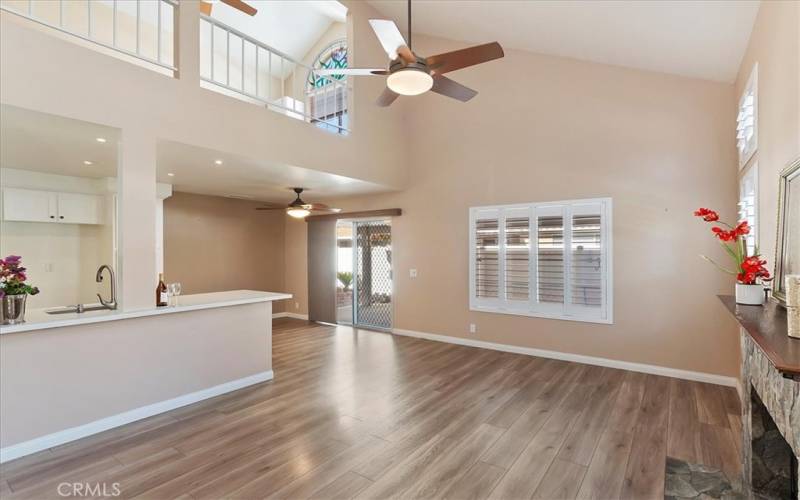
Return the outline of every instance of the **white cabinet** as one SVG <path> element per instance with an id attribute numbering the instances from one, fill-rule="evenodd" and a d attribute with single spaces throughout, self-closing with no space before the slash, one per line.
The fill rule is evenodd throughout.
<path id="1" fill-rule="evenodd" d="M 57 193 L 58 216 L 59 222 L 67 223 L 90 224 L 102 224 L 102 210 L 101 212 L 102 201 L 101 196 L 73 193 Z"/>
<path id="2" fill-rule="evenodd" d="M 10 188 L 5 188 L 3 191 L 3 212 L 4 220 L 13 221 L 55 222 L 57 217 L 57 200 L 56 193 L 44 191 Z"/>
<path id="3" fill-rule="evenodd" d="M 10 221 L 47 222 L 85 224 L 103 224 L 103 200 L 101 196 L 81 193 L 66 193 L 14 188 L 3 188 L 3 220 Z"/>

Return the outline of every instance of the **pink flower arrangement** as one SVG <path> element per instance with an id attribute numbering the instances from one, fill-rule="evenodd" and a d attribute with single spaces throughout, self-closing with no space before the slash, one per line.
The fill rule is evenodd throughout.
<path id="1" fill-rule="evenodd" d="M 9 255 L 4 259 L 0 259 L 0 299 L 6 295 L 15 295 L 24 294 L 35 295 L 39 293 L 39 289 L 26 283 L 27 279 L 26 268 L 22 267 L 21 256 Z"/>

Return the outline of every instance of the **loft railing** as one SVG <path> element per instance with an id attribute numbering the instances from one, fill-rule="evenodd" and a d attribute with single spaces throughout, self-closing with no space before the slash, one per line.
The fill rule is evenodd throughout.
<path id="1" fill-rule="evenodd" d="M 0 9 L 18 15 L 62 32 L 172 71 L 176 70 L 174 63 L 177 44 L 177 0 L 0 0 Z"/>
<path id="2" fill-rule="evenodd" d="M 298 61 L 278 50 L 208 16 L 202 15 L 200 22 L 200 77 L 204 82 L 263 104 L 269 109 L 340 134 L 347 134 L 349 130 L 347 116 L 347 85 L 344 78 L 335 76 L 320 76 L 310 66 Z"/>

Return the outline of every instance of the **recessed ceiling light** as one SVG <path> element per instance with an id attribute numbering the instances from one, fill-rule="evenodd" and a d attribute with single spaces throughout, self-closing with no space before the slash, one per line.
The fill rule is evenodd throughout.
<path id="1" fill-rule="evenodd" d="M 83 163 L 85 165 L 89 166 L 93 165 L 93 162 L 88 160 L 84 160 Z"/>
<path id="2" fill-rule="evenodd" d="M 168 176 L 170 177 L 174 177 L 175 175 L 176 174 L 169 172 L 171 173 L 167 173 Z"/>
<path id="3" fill-rule="evenodd" d="M 96 140 L 97 142 L 101 143 L 105 143 L 108 141 L 105 138 L 101 137 L 97 137 Z"/>
<path id="4" fill-rule="evenodd" d="M 220 159 L 218 159 L 213 162 L 217 165 L 222 165 L 223 163 L 224 162 Z"/>

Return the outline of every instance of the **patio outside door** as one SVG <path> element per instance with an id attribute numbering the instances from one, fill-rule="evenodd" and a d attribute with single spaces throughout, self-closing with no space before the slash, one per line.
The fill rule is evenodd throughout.
<path id="1" fill-rule="evenodd" d="M 393 290 L 391 232 L 391 220 L 340 221 L 337 225 L 337 322 L 376 329 L 392 329 L 393 303 L 392 296 Z"/>

